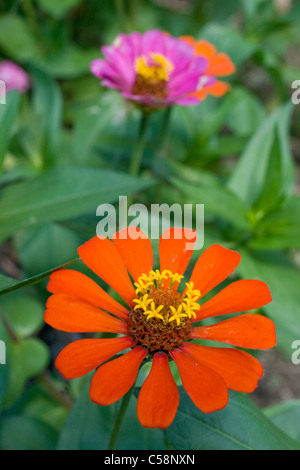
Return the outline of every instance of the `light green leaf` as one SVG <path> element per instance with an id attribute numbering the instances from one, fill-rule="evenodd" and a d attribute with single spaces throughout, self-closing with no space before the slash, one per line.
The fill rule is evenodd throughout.
<path id="1" fill-rule="evenodd" d="M 279 428 L 287 434 L 292 438 L 299 442 L 300 440 L 300 429 L 299 425 L 300 419 L 300 400 L 294 400 L 270 406 L 264 410 L 265 415 Z"/>
<path id="2" fill-rule="evenodd" d="M 0 307 L 5 315 L 7 321 L 12 328 L 15 334 L 21 338 L 25 338 L 37 332 L 42 327 L 43 323 L 44 307 L 38 300 L 26 295 L 16 295 L 7 297 L 1 300 Z"/>
<path id="3" fill-rule="evenodd" d="M 63 111 L 63 101 L 60 89 L 56 82 L 47 74 L 43 71 L 35 67 L 31 66 L 30 70 L 34 80 L 33 101 L 34 108 L 37 119 L 37 123 L 36 124 L 40 130 L 41 146 L 40 150 L 45 166 L 50 166 L 60 156 L 59 149 L 61 142 L 62 115 Z"/>
<path id="4" fill-rule="evenodd" d="M 22 267 L 27 276 L 34 276 L 40 273 L 48 271 L 51 267 L 66 264 L 78 256 L 77 251 L 78 247 L 86 241 L 82 239 L 72 231 L 57 224 L 46 224 L 20 232 L 19 236 L 16 236 L 16 240 L 15 244 Z M 95 227 L 95 217 L 93 229 Z"/>
<path id="5" fill-rule="evenodd" d="M 276 427 L 263 414 L 245 395 L 231 392 L 229 404 L 224 410 L 209 414 L 204 414 L 196 407 L 181 387 L 180 394 L 180 404 L 174 422 L 165 432 L 167 439 L 173 448 L 177 450 L 300 450 L 300 445 Z"/>
<path id="6" fill-rule="evenodd" d="M 153 180 L 145 180 L 131 177 L 127 175 L 110 171 L 89 168 L 75 167 L 62 167 L 44 173 L 23 183 L 12 185 L 0 191 L 0 241 L 12 235 L 18 230 L 43 223 L 66 220 L 91 212 L 95 213 L 99 204 L 118 201 L 120 194 L 125 196 L 155 184 Z"/>
<path id="7" fill-rule="evenodd" d="M 4 403 L 7 406 L 12 405 L 22 392 L 28 380 L 40 374 L 48 365 L 50 358 L 48 347 L 41 340 L 34 338 L 30 338 L 16 343 L 11 343 L 10 348 L 10 356 L 9 361 L 10 365 L 7 391 Z"/>
<path id="8" fill-rule="evenodd" d="M 266 282 L 271 292 L 273 298 L 273 302 L 265 306 L 264 310 L 267 314 L 275 323 L 277 333 L 278 345 L 289 359 L 292 351 L 292 344 L 295 340 L 300 338 L 300 318 L 299 314 L 300 296 L 300 272 L 292 265 L 288 261 L 284 255 L 272 253 L 249 253 L 240 249 L 242 256 L 242 261 L 238 269 L 242 277 L 246 279 L 256 279 Z"/>
<path id="9" fill-rule="evenodd" d="M 0 175 L 2 172 L 2 166 L 4 158 L 8 149 L 9 141 L 11 134 L 12 129 L 17 116 L 20 100 L 20 94 L 15 90 L 13 90 L 7 94 L 6 99 L 6 104 L 0 104 L 0 127 L 1 131 L 0 138 Z"/>
<path id="10" fill-rule="evenodd" d="M 81 3 L 81 0 L 37 0 L 37 2 L 44 11 L 45 11 L 54 17 L 58 18 L 62 18 L 67 12 Z"/>
<path id="11" fill-rule="evenodd" d="M 259 222 L 256 238 L 252 240 L 250 248 L 264 250 L 282 250 L 300 247 L 300 196 L 295 196 L 291 198 L 277 210 L 272 212 L 269 214 Z"/>
<path id="12" fill-rule="evenodd" d="M 193 184 L 178 178 L 171 177 L 170 180 L 182 193 L 186 199 L 185 203 L 198 204 L 204 204 L 205 210 L 210 214 L 224 219 L 239 228 L 247 230 L 249 227 L 249 223 L 247 219 L 247 209 L 243 203 L 235 194 L 217 182 L 214 184 Z"/>
<path id="13" fill-rule="evenodd" d="M 33 60 L 38 60 L 41 55 L 41 51 L 39 45 L 31 31 L 28 22 L 23 17 L 12 14 L 2 14 L 0 18 L 0 49 L 8 56 L 18 61 Z"/>
<path id="14" fill-rule="evenodd" d="M 242 200 L 251 207 L 258 200 L 265 186 L 268 175 L 268 171 L 273 162 L 274 156 L 280 155 L 280 196 L 285 197 L 289 196 L 293 189 L 295 172 L 293 160 L 290 150 L 289 141 L 289 126 L 292 109 L 292 105 L 289 103 L 282 107 L 265 120 L 247 146 L 235 169 L 227 186 Z M 274 155 L 274 145 L 277 138 L 279 146 Z"/>

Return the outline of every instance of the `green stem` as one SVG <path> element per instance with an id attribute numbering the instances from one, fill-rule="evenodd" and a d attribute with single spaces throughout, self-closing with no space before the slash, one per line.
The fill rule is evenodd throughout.
<path id="1" fill-rule="evenodd" d="M 141 164 L 142 157 L 144 152 L 146 140 L 146 136 L 148 128 L 151 114 L 143 112 L 140 127 L 138 138 L 132 155 L 129 170 L 129 174 L 132 176 L 137 176 L 139 172 Z"/>
<path id="2" fill-rule="evenodd" d="M 7 286 L 2 288 L 2 290 L 0 287 L 0 296 L 6 295 L 26 287 L 32 286 L 42 281 L 48 277 L 53 273 L 56 271 L 63 269 L 80 260 L 80 258 L 71 261 L 65 264 L 52 269 L 48 271 L 29 278 L 22 281 L 19 281 L 11 279 L 7 282 Z"/>
<path id="3" fill-rule="evenodd" d="M 119 412 L 114 426 L 111 435 L 108 447 L 108 450 L 114 450 L 116 445 L 120 430 L 124 420 L 129 403 L 135 388 L 135 383 L 133 386 L 123 398 L 121 404 Z"/>
<path id="4" fill-rule="evenodd" d="M 173 107 L 168 107 L 165 111 L 165 112 L 162 125 L 162 130 L 160 142 L 160 152 L 164 157 L 164 151 L 166 147 L 169 131 L 170 124 Z"/>
<path id="5" fill-rule="evenodd" d="M 33 4 L 32 0 L 23 0 L 22 3 L 22 7 L 28 22 L 32 27 L 36 34 L 37 33 L 39 29 L 39 24 L 35 8 Z"/>
<path id="6" fill-rule="evenodd" d="M 126 32 L 124 33 L 128 32 L 127 20 L 125 7 L 124 2 L 124 0 L 114 0 L 115 2 L 115 6 L 117 13 L 120 27 L 121 31 Z"/>

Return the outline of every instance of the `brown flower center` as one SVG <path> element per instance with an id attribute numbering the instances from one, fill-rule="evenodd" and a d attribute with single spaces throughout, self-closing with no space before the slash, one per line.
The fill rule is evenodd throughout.
<path id="1" fill-rule="evenodd" d="M 143 311 L 139 309 L 137 310 L 132 310 L 129 314 L 128 322 L 129 328 L 129 335 L 140 345 L 148 349 L 152 353 L 159 351 L 169 351 L 180 346 L 189 339 L 190 334 L 192 327 L 192 321 L 188 318 L 178 326 L 174 321 L 172 324 L 167 323 L 163 323 L 160 319 L 154 318 L 149 321 L 147 321 Z"/>
<path id="2" fill-rule="evenodd" d="M 158 271 L 152 271 L 148 274 L 142 274 L 135 284 L 137 298 L 133 300 L 136 305 L 134 309 L 129 313 L 128 323 L 130 336 L 140 345 L 146 348 L 151 352 L 160 351 L 167 351 L 180 346 L 189 339 L 190 334 L 192 327 L 192 318 L 196 318 L 196 312 L 201 308 L 197 302 L 200 297 L 200 291 L 194 289 L 193 283 L 186 283 L 187 288 L 183 294 L 179 293 L 176 288 L 184 276 L 178 274 L 174 274 L 167 270 L 162 272 Z"/>
<path id="3" fill-rule="evenodd" d="M 136 95 L 150 95 L 159 99 L 167 97 L 168 91 L 167 86 L 169 79 L 169 77 L 174 68 L 171 62 L 167 58 L 160 54 L 151 53 L 149 58 L 142 56 L 137 58 L 135 65 L 135 69 L 137 73 L 135 82 L 132 89 L 132 93 Z"/>

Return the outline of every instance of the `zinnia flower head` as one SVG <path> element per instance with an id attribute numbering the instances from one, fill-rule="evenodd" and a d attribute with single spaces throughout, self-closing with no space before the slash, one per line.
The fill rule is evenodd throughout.
<path id="1" fill-rule="evenodd" d="M 101 48 L 105 59 L 97 59 L 91 63 L 91 70 L 94 75 L 102 80 L 102 86 L 118 90 L 125 98 L 148 108 L 162 108 L 178 104 L 187 106 L 197 104 L 203 99 L 196 93 L 204 88 L 212 86 L 217 82 L 214 73 L 209 73 L 209 60 L 206 55 L 196 53 L 194 45 L 190 40 L 176 38 L 159 30 L 153 30 L 142 34 L 135 32 L 128 35 L 120 34 L 112 45 Z"/>
<path id="2" fill-rule="evenodd" d="M 140 391 L 137 406 L 138 418 L 144 427 L 165 429 L 173 422 L 179 403 L 179 393 L 168 362 L 173 359 L 178 369 L 184 389 L 197 407 L 207 414 L 222 409 L 228 404 L 228 389 L 248 393 L 254 390 L 263 374 L 263 369 L 259 361 L 246 352 L 225 347 L 216 348 L 192 343 L 197 339 L 210 340 L 248 349 L 268 349 L 276 344 L 275 326 L 271 320 L 262 315 L 246 313 L 214 324 L 202 326 L 200 322 L 212 317 L 238 313 L 260 308 L 272 300 L 268 287 L 264 282 L 253 280 L 243 280 L 234 282 L 222 290 L 210 300 L 202 301 L 203 297 L 227 278 L 237 267 L 241 258 L 238 253 L 215 244 L 201 254 L 192 272 L 189 282 L 183 283 L 183 277 L 193 252 L 186 245 L 197 242 L 195 231 L 182 229 L 169 229 L 162 235 L 159 246 L 160 258 L 160 270 L 154 270 L 151 242 L 138 228 L 131 227 L 116 234 L 112 240 L 96 237 L 79 248 L 79 254 L 83 262 L 124 299 L 125 307 L 108 295 L 98 284 L 82 273 L 72 270 L 63 270 L 52 274 L 48 288 L 53 295 L 48 300 L 45 321 L 53 327 L 66 332 L 97 332 L 116 333 L 118 337 L 106 339 L 83 339 L 70 344 L 57 357 L 56 366 L 66 379 L 77 378 L 97 368 L 91 382 L 90 399 L 100 405 L 109 405 L 117 401 L 129 391 L 136 381 L 139 370 L 145 360 L 152 360 L 151 370 Z M 113 359 L 121 351 L 126 352 Z"/>
<path id="3" fill-rule="evenodd" d="M 15 89 L 22 93 L 26 92 L 30 86 L 30 82 L 28 74 L 18 65 L 11 61 L 5 60 L 0 63 L 0 79 L 5 83 L 6 87 L 6 91 L 7 93 Z"/>

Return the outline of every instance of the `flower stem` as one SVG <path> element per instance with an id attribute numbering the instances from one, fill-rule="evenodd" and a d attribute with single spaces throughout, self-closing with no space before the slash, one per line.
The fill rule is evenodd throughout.
<path id="1" fill-rule="evenodd" d="M 22 5 L 24 13 L 29 23 L 35 32 L 36 34 L 39 30 L 39 24 L 36 11 L 32 0 L 23 0 Z"/>
<path id="2" fill-rule="evenodd" d="M 165 113 L 163 119 L 161 136 L 160 143 L 160 152 L 164 157 L 164 151 L 166 147 L 169 130 L 171 118 L 172 111 L 173 107 L 169 106 L 165 111 Z"/>
<path id="3" fill-rule="evenodd" d="M 139 172 L 142 158 L 145 147 L 146 139 L 146 134 L 148 129 L 150 118 L 150 114 L 143 112 L 140 127 L 138 138 L 132 155 L 129 170 L 129 174 L 132 176 L 137 176 Z"/>
<path id="4" fill-rule="evenodd" d="M 112 431 L 108 447 L 108 450 L 114 450 L 116 445 L 120 430 L 124 420 L 129 403 L 135 388 L 135 383 L 130 390 L 128 392 L 123 398 L 121 404 L 117 418 Z"/>
<path id="5" fill-rule="evenodd" d="M 128 32 L 127 20 L 126 15 L 124 0 L 114 0 L 115 2 L 115 7 L 117 12 L 120 28 L 124 33 Z"/>

